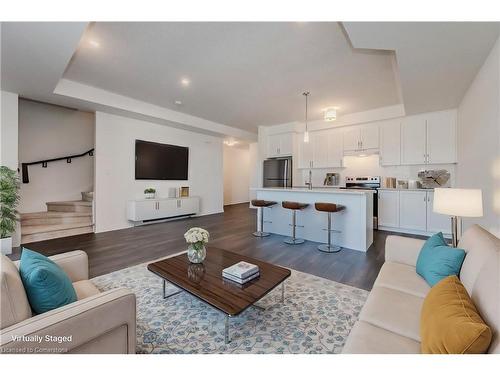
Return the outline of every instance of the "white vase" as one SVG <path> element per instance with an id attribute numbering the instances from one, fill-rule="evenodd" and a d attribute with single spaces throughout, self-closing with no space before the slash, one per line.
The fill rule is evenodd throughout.
<path id="1" fill-rule="evenodd" d="M 197 249 L 194 244 L 189 244 L 187 252 L 187 255 L 190 262 L 196 264 L 201 263 L 205 260 L 206 256 L 206 249 L 204 245 L 202 245 L 202 247 Z"/>
<path id="2" fill-rule="evenodd" d="M 1 246 L 1 253 L 5 255 L 11 254 L 12 252 L 12 237 L 6 237 L 8 238 L 3 238 L 0 240 Z"/>
<path id="3" fill-rule="evenodd" d="M 156 194 L 157 193 L 145 193 L 145 198 L 148 199 L 154 199 Z"/>

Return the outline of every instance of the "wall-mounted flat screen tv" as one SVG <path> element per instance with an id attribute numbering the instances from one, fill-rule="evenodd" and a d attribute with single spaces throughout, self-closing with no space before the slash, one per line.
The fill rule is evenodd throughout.
<path id="1" fill-rule="evenodd" d="M 139 140 L 135 141 L 135 180 L 188 180 L 188 171 L 189 149 L 185 147 Z"/>

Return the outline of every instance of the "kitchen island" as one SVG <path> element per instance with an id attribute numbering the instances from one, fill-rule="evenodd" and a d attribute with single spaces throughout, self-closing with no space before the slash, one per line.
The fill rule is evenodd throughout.
<path id="1" fill-rule="evenodd" d="M 264 231 L 272 233 L 287 236 L 291 234 L 292 211 L 281 207 L 281 201 L 292 201 L 310 204 L 304 210 L 297 212 L 297 237 L 311 241 L 323 243 L 327 243 L 327 213 L 316 211 L 314 204 L 318 202 L 335 203 L 347 207 L 343 211 L 333 214 L 332 228 L 341 231 L 341 233 L 332 233 L 333 243 L 342 247 L 366 252 L 373 241 L 373 190 L 322 188 L 313 189 L 301 188 L 252 188 L 256 193 L 257 199 L 276 201 L 278 204 L 269 209 L 263 209 L 264 217 Z M 260 215 L 256 221 L 259 222 Z"/>

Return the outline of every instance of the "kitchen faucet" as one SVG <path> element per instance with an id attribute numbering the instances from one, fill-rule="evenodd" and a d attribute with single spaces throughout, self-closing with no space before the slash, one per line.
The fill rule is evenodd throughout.
<path id="1" fill-rule="evenodd" d="M 309 178 L 308 182 L 305 182 L 305 185 L 307 185 L 309 190 L 312 190 L 313 186 L 312 185 L 312 170 L 309 170 Z"/>

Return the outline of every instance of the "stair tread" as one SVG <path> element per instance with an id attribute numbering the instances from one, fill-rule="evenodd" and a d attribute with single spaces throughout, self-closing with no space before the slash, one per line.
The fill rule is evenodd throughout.
<path id="1" fill-rule="evenodd" d="M 92 206 L 92 202 L 90 201 L 79 200 L 75 200 L 73 201 L 60 201 L 50 202 L 46 202 L 47 205 L 64 205 L 83 206 Z"/>
<path id="2" fill-rule="evenodd" d="M 26 244 L 34 242 L 44 241 L 57 238 L 66 237 L 84 234 L 91 233 L 95 232 L 93 226 L 84 226 L 86 227 L 73 228 L 56 231 L 38 233 L 28 234 L 23 234 L 21 237 L 21 243 Z"/>
<path id="3" fill-rule="evenodd" d="M 21 230 L 21 235 L 26 235 L 38 233 L 44 233 L 57 231 L 64 230 L 69 230 L 78 228 L 89 227 L 93 226 L 87 222 L 83 223 L 54 224 L 38 225 L 22 225 Z"/>
<path id="4" fill-rule="evenodd" d="M 23 213 L 20 214 L 21 220 L 26 219 L 31 219 L 49 217 L 53 218 L 62 217 L 91 217 L 93 213 L 89 212 L 72 212 L 52 211 L 41 211 L 43 212 Z"/>

